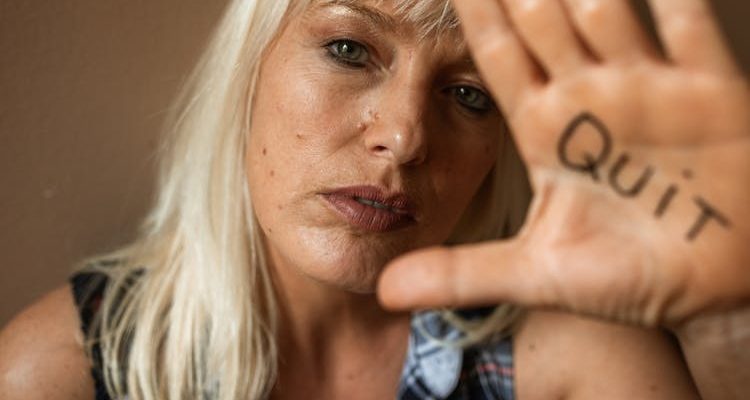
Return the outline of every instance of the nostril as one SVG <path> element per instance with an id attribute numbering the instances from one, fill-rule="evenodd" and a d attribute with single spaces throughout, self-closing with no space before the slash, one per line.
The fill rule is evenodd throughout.
<path id="1" fill-rule="evenodd" d="M 376 146 L 372 149 L 376 152 L 379 153 L 387 151 L 389 149 L 385 146 L 380 145 Z"/>

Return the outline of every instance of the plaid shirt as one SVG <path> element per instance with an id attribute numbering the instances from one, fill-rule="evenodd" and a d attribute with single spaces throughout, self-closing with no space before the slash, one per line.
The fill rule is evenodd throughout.
<path id="1" fill-rule="evenodd" d="M 396 400 L 435 400 L 439 399 L 454 400 L 468 399 L 475 400 L 495 399 L 510 400 L 514 399 L 513 384 L 512 345 L 510 338 L 495 339 L 485 343 L 464 349 L 447 346 L 437 340 L 449 342 L 460 338 L 460 332 L 445 321 L 438 312 L 432 311 L 416 314 L 413 318 L 409 348 Z"/>

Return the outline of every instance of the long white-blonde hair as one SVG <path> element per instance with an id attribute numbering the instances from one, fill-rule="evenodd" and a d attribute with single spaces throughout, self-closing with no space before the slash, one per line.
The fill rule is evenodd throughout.
<path id="1" fill-rule="evenodd" d="M 262 55 L 282 29 L 289 16 L 302 11 L 312 0 L 231 0 L 201 60 L 175 103 L 161 156 L 156 202 L 134 244 L 102 258 L 119 260 L 116 266 L 102 267 L 95 260 L 87 266 L 109 276 L 109 284 L 89 340 L 101 347 L 103 373 L 109 391 L 116 397 L 147 400 L 198 398 L 225 399 L 255 399 L 267 397 L 274 383 L 277 364 L 277 311 L 276 300 L 262 249 L 261 237 L 252 211 L 245 172 L 245 148 Z M 523 168 L 508 134 L 503 135 L 499 160 L 451 239 L 451 243 L 465 243 L 508 236 L 520 227 L 530 197 Z M 425 36 L 443 29 L 455 29 L 458 23 L 447 0 L 394 0 L 398 14 L 419 24 Z M 506 329 L 517 314 L 516 308 L 504 304 L 489 319 L 494 330 Z"/>

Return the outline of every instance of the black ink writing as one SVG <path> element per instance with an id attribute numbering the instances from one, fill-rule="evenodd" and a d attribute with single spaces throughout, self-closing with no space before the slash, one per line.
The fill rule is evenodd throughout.
<path id="1" fill-rule="evenodd" d="M 558 157 L 563 166 L 574 171 L 589 175 L 593 181 L 597 182 L 601 181 L 602 171 L 607 164 L 613 152 L 613 140 L 610 131 L 600 119 L 588 112 L 583 112 L 578 116 L 567 126 L 558 143 Z M 608 183 L 614 191 L 622 197 L 633 198 L 641 194 L 651 181 L 656 172 L 652 166 L 646 166 L 640 176 L 628 185 L 622 182 L 621 175 L 631 161 L 631 156 L 623 151 L 615 161 L 608 173 Z M 731 227 L 729 219 L 715 207 L 700 196 L 695 196 L 693 200 L 700 210 L 698 217 L 685 236 L 688 241 L 694 241 L 712 221 L 727 229 Z M 670 183 L 660 198 L 654 212 L 655 218 L 661 218 L 668 210 L 681 190 L 676 183 Z M 682 177 L 687 180 L 693 179 L 693 171 L 687 169 L 682 171 Z M 589 150 L 578 150 L 585 143 Z M 592 130 L 585 127 L 593 128 L 595 137 L 591 137 Z M 577 146 L 571 143 L 578 137 Z M 580 154 L 573 157 L 574 149 Z M 597 151 L 590 151 L 593 147 Z"/>
<path id="2" fill-rule="evenodd" d="M 625 197 L 634 197 L 640 194 L 643 189 L 654 174 L 654 170 L 651 166 L 647 167 L 635 183 L 628 188 L 624 188 L 618 180 L 618 178 L 624 168 L 631 159 L 627 153 L 623 153 L 618 159 L 610 171 L 609 176 L 609 182 L 613 189 L 619 194 Z"/>
<path id="3" fill-rule="evenodd" d="M 695 240 L 708 223 L 712 221 L 716 221 L 725 228 L 730 227 L 730 221 L 714 207 L 706 201 L 699 197 L 695 197 L 694 200 L 695 204 L 700 208 L 701 212 L 696 221 L 691 228 L 687 235 L 687 239 L 691 241 Z"/>
<path id="4" fill-rule="evenodd" d="M 660 200 L 655 211 L 655 216 L 658 218 L 662 217 L 671 203 L 674 198 L 679 192 L 679 190 L 677 186 L 673 184 L 669 186 Z"/>
<path id="5" fill-rule="evenodd" d="M 585 173 L 590 174 L 594 180 L 599 180 L 599 168 L 606 162 L 610 155 L 612 147 L 612 141 L 610 133 L 604 124 L 597 118 L 589 113 L 583 113 L 572 121 L 567 127 L 560 140 L 558 146 L 558 154 L 563 165 L 571 169 Z M 595 156 L 589 153 L 584 153 L 579 162 L 574 162 L 569 155 L 569 146 L 575 136 L 585 131 L 580 129 L 587 125 L 592 126 L 597 133 L 601 142 L 601 147 Z"/>

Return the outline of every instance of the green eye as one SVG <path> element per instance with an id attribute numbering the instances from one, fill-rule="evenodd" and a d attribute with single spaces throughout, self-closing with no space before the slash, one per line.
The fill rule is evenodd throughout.
<path id="1" fill-rule="evenodd" d="M 471 111 L 479 114 L 483 114 L 491 110 L 494 106 L 492 99 L 481 90 L 470 86 L 459 86 L 452 89 L 452 93 L 458 103 Z"/>
<path id="2" fill-rule="evenodd" d="M 350 40 L 337 40 L 325 45 L 331 55 L 336 61 L 355 66 L 363 66 L 369 59 L 369 54 L 366 49 L 365 46 L 357 42 Z"/>

